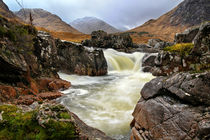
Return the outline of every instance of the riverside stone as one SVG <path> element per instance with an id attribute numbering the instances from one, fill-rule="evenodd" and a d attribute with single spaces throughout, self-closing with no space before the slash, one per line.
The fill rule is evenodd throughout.
<path id="1" fill-rule="evenodd" d="M 199 139 L 208 138 L 210 133 L 206 132 L 210 130 L 209 120 L 210 120 L 209 110 L 210 96 L 209 97 L 210 84 L 209 71 L 204 73 L 196 74 L 185 73 L 181 73 L 175 74 L 169 77 L 159 77 L 151 81 L 144 86 L 141 92 L 142 97 L 139 101 L 133 113 L 134 118 L 134 122 L 132 122 L 131 127 L 137 129 L 136 126 L 140 126 L 143 133 L 137 133 L 142 136 L 145 135 L 146 136 L 145 132 L 148 131 L 149 132 L 147 138 L 150 139 L 165 139 L 165 138 L 177 140 L 182 139 Z"/>

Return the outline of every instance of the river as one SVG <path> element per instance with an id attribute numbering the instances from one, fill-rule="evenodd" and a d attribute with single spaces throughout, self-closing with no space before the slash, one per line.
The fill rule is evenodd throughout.
<path id="1" fill-rule="evenodd" d="M 80 117 L 80 119 L 90 126 L 100 129 L 108 135 L 116 139 L 122 140 L 123 139 L 128 139 L 130 129 L 129 125 L 132 119 L 132 113 L 136 104 L 140 97 L 140 91 L 146 82 L 147 82 L 154 78 L 151 74 L 141 72 L 141 61 L 145 53 L 134 52 L 136 53 L 128 54 L 122 52 L 118 52 L 112 49 L 108 49 L 103 51 L 108 64 L 108 74 L 105 76 L 94 77 L 86 76 L 70 75 L 62 73 L 59 73 L 60 77 L 65 80 L 69 81 L 73 84 L 70 89 L 63 91 L 65 95 L 58 99 L 58 103 L 59 102 L 64 105 Z"/>

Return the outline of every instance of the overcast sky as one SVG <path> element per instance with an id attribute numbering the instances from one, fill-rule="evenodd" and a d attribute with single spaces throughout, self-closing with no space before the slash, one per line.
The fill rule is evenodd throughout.
<path id="1" fill-rule="evenodd" d="M 24 8 L 41 8 L 59 16 L 68 23 L 78 18 L 81 18 L 87 16 L 92 16 L 101 19 L 117 28 L 121 28 L 126 27 L 130 29 L 140 25 L 147 21 L 147 20 L 157 18 L 168 11 L 169 11 L 176 6 L 183 0 L 18 0 L 19 2 L 23 1 Z M 13 11 L 18 11 L 20 8 L 16 2 L 16 0 L 3 0 L 9 7 Z"/>

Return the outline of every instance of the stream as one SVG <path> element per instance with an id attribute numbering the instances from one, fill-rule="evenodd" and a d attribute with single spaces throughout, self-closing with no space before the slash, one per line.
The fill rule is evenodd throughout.
<path id="1" fill-rule="evenodd" d="M 132 112 L 140 97 L 140 91 L 146 82 L 147 82 L 154 78 L 152 74 L 146 73 L 141 72 L 141 61 L 144 55 L 144 53 L 137 52 L 130 54 L 125 53 L 116 51 L 112 49 L 108 49 L 103 51 L 108 64 L 108 74 L 105 76 L 94 77 L 86 76 L 70 75 L 62 73 L 59 73 L 60 77 L 65 80 L 71 82 L 72 86 L 68 90 L 62 91 L 65 95 L 58 99 L 57 101 L 64 105 L 80 117 L 80 119 L 90 126 L 100 129 L 108 135 L 116 139 L 120 140 L 129 139 L 130 127 L 130 123 L 132 120 Z"/>

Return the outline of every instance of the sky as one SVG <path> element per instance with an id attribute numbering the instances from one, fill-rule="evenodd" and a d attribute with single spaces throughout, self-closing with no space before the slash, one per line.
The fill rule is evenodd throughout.
<path id="1" fill-rule="evenodd" d="M 81 18 L 89 16 L 99 18 L 119 29 L 125 28 L 130 29 L 139 26 L 150 19 L 155 19 L 177 6 L 177 5 L 184 0 L 17 0 L 18 1 L 23 4 L 24 8 L 41 8 L 59 16 L 66 22 L 69 23 L 78 18 Z M 21 8 L 16 2 L 16 0 L 9 0 L 3 0 L 8 6 L 12 11 L 17 11 Z"/>

